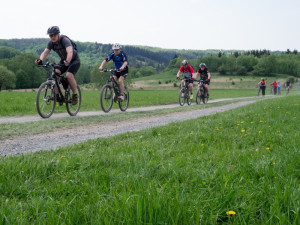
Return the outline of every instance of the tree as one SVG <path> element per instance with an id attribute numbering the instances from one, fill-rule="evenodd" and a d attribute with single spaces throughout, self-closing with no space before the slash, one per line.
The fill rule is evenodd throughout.
<path id="1" fill-rule="evenodd" d="M 0 91 L 1 91 L 3 87 L 3 89 L 8 89 L 13 88 L 15 87 L 15 83 L 16 77 L 14 73 L 6 68 L 5 66 L 1 66 L 0 64 Z"/>
<path id="2" fill-rule="evenodd" d="M 30 78 L 27 73 L 26 73 L 21 69 L 19 69 L 16 73 L 16 88 L 19 89 L 26 88 L 30 87 L 31 82 Z"/>
<path id="3" fill-rule="evenodd" d="M 84 84 L 89 83 L 91 78 L 90 75 L 90 71 L 87 65 L 85 64 L 81 64 L 80 69 L 79 69 L 77 74 L 76 74 L 75 78 L 78 84 Z"/>

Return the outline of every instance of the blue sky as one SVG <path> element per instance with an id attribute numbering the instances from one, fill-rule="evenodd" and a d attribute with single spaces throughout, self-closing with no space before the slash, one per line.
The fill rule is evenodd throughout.
<path id="1" fill-rule="evenodd" d="M 124 45 L 141 45 L 177 49 L 238 49 L 242 50 L 257 49 L 282 50 L 291 49 L 300 51 L 300 32 L 299 28 L 300 16 L 300 1 L 292 0 L 281 1 L 275 0 L 164 0 L 105 0 L 90 1 L 74 0 L 54 0 L 50 1 L 46 0 L 12 0 L 1 3 L 0 14 L 0 39 L 21 38 L 47 38 L 46 31 L 49 26 L 56 25 L 60 27 L 62 33 L 77 41 L 108 43 L 118 42 Z"/>

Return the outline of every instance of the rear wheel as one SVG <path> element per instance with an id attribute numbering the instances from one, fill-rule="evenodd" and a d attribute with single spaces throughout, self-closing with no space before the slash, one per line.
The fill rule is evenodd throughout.
<path id="1" fill-rule="evenodd" d="M 107 113 L 108 112 L 111 110 L 113 102 L 113 91 L 111 86 L 107 84 L 103 86 L 100 93 L 100 104 L 103 111 Z"/>
<path id="2" fill-rule="evenodd" d="M 201 94 L 200 90 L 198 90 L 196 96 L 196 103 L 199 104 L 201 103 Z"/>
<path id="3" fill-rule="evenodd" d="M 179 95 L 179 103 L 182 107 L 185 103 L 185 90 L 183 89 L 181 89 Z"/>
<path id="4" fill-rule="evenodd" d="M 123 101 L 119 100 L 118 105 L 119 103 L 119 107 L 121 111 L 126 111 L 128 107 L 129 103 L 129 92 L 127 87 L 125 85 L 124 91 L 124 95 L 123 93 L 124 99 Z"/>
<path id="5" fill-rule="evenodd" d="M 66 101 L 66 105 L 67 111 L 68 112 L 70 116 L 76 116 L 80 109 L 82 97 L 81 99 L 81 91 L 79 87 L 80 86 L 77 86 L 77 90 L 78 100 L 77 104 L 74 104 L 73 106 L 72 101 L 73 91 L 72 91 L 69 86 L 68 89 L 68 93 Z"/>
<path id="6" fill-rule="evenodd" d="M 42 83 L 38 90 L 36 100 L 36 104 L 37 110 L 39 114 L 42 118 L 48 118 L 53 114 L 56 104 L 56 98 L 54 90 L 55 89 L 51 89 L 51 81 L 47 81 L 47 82 Z"/>

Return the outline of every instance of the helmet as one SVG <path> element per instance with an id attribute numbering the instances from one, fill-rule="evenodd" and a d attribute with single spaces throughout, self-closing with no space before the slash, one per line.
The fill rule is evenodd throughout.
<path id="1" fill-rule="evenodd" d="M 188 64 L 187 60 L 183 60 L 182 62 L 182 66 L 186 66 Z"/>
<path id="2" fill-rule="evenodd" d="M 112 45 L 112 50 L 116 50 L 121 49 L 121 45 L 117 43 L 116 43 Z"/>
<path id="3" fill-rule="evenodd" d="M 49 27 L 47 31 L 47 34 L 50 35 L 54 35 L 60 33 L 59 27 L 57 26 L 51 26 L 53 27 Z"/>
<path id="4" fill-rule="evenodd" d="M 204 63 L 200 63 L 199 66 L 199 68 L 204 67 L 206 67 L 206 64 Z"/>

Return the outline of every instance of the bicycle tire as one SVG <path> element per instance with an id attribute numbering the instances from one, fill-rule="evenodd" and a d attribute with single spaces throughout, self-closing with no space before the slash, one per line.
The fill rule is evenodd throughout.
<path id="1" fill-rule="evenodd" d="M 72 105 L 72 97 L 73 93 L 69 85 L 68 89 L 68 93 L 66 101 L 66 107 L 67 111 L 70 116 L 76 116 L 79 111 L 80 110 L 82 97 L 81 96 L 81 91 L 78 85 L 77 87 L 78 103 L 76 105 Z"/>
<path id="2" fill-rule="evenodd" d="M 122 101 L 119 100 L 118 105 L 119 103 L 119 107 L 121 111 L 126 111 L 128 107 L 129 103 L 129 92 L 127 87 L 125 85 L 124 90 L 124 92 L 123 97 L 124 95 L 124 100 Z"/>
<path id="3" fill-rule="evenodd" d="M 203 103 L 206 104 L 208 101 L 208 97 L 206 92 L 205 90 L 204 95 L 203 94 L 201 98 Z"/>
<path id="4" fill-rule="evenodd" d="M 183 89 L 181 89 L 179 93 L 179 102 L 180 106 L 183 106 L 185 103 L 185 90 Z"/>
<path id="5" fill-rule="evenodd" d="M 113 90 L 111 86 L 112 85 L 107 84 L 103 86 L 100 93 L 100 104 L 103 111 L 107 113 L 111 110 L 113 102 Z"/>
<path id="6" fill-rule="evenodd" d="M 51 87 L 52 82 L 51 81 L 47 81 L 43 83 L 42 83 L 39 88 L 37 94 L 36 101 L 36 105 L 38 113 L 42 118 L 48 118 L 53 114 L 56 104 L 56 96 L 53 88 L 52 90 Z"/>
<path id="7" fill-rule="evenodd" d="M 190 105 L 191 105 L 192 101 L 190 97 L 190 96 L 189 92 L 190 94 L 189 87 L 184 91 L 186 91 L 185 95 L 187 104 Z"/>
<path id="8" fill-rule="evenodd" d="M 196 95 L 196 104 L 200 104 L 201 102 L 201 93 L 199 88 Z"/>

